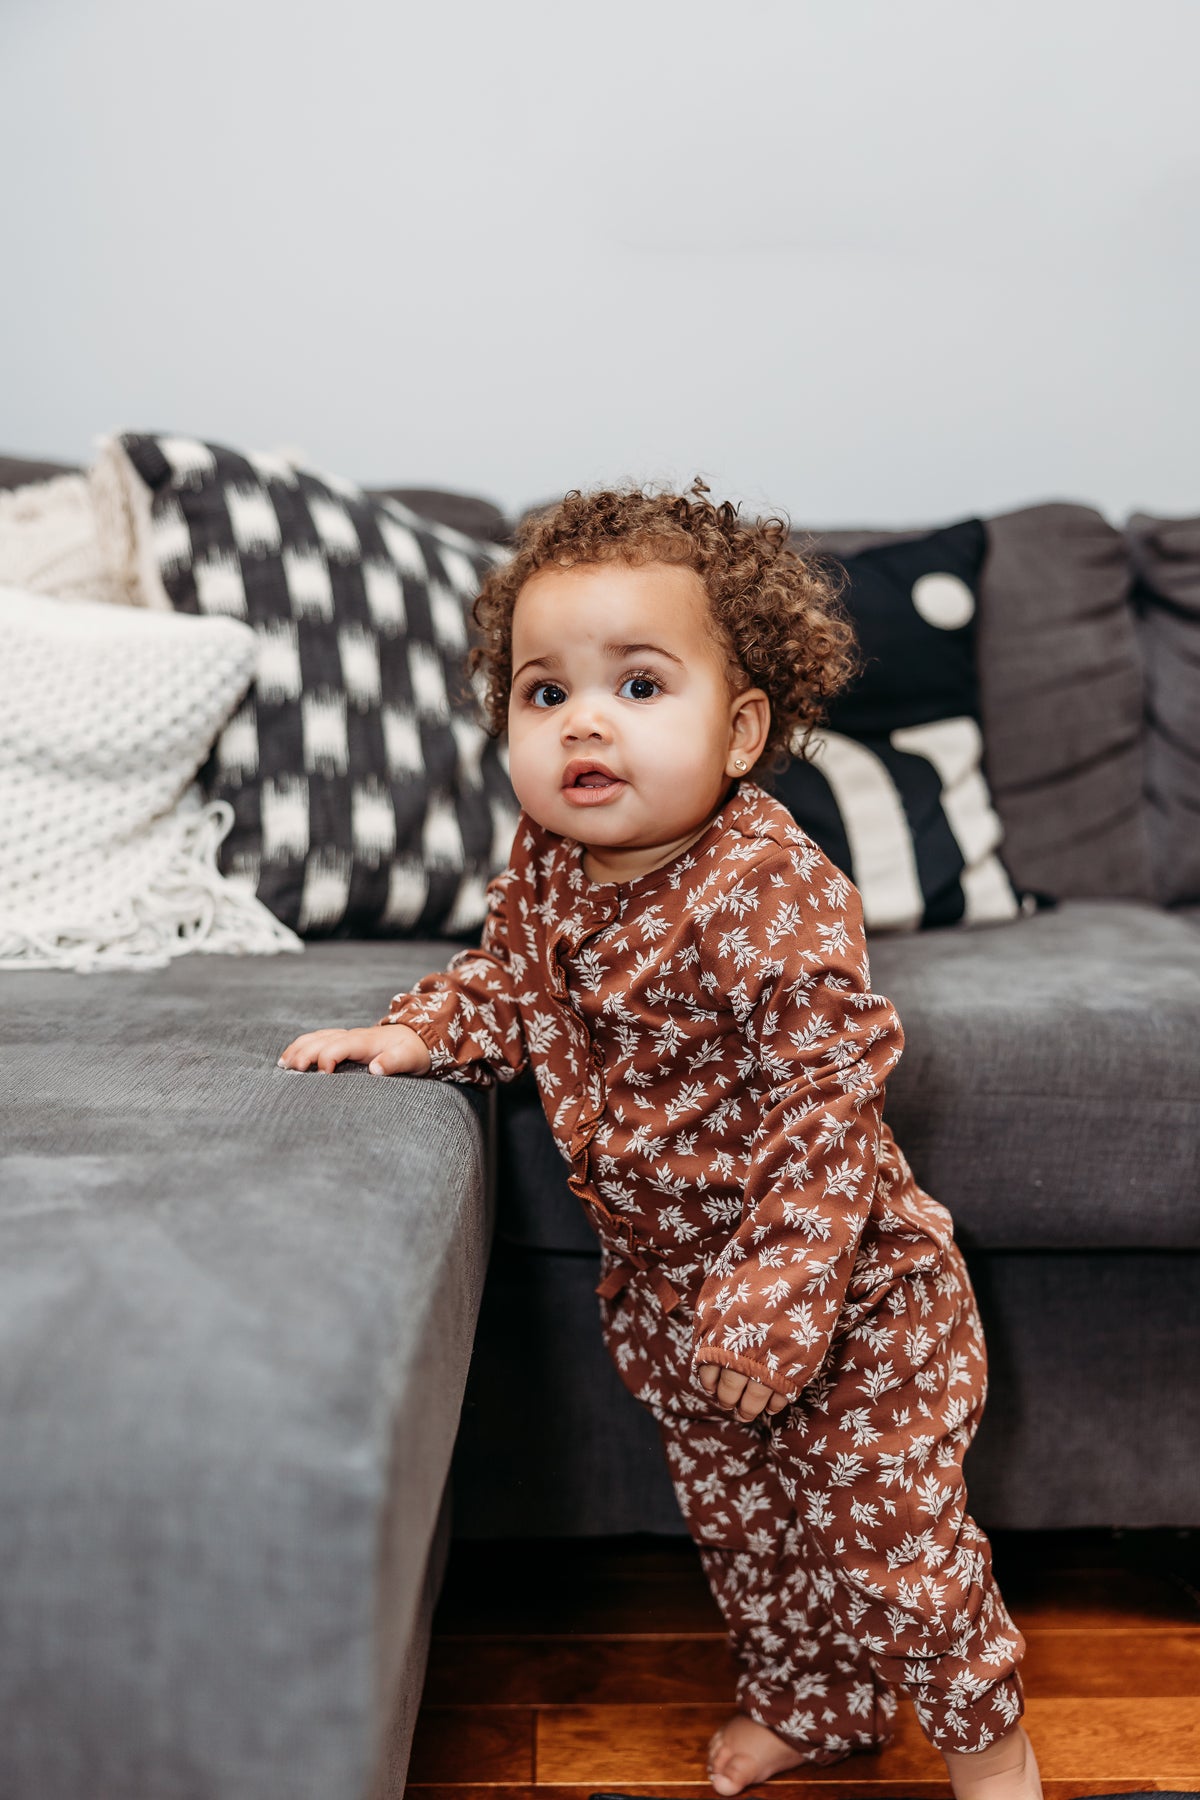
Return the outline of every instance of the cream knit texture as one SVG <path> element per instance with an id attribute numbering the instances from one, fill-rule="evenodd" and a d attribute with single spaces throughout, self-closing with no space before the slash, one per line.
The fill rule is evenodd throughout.
<path id="1" fill-rule="evenodd" d="M 256 638 L 244 623 L 63 599 L 0 586 L 0 968 L 58 967 L 78 970 L 159 967 L 186 951 L 261 953 L 303 949 L 302 942 L 248 891 L 216 870 L 216 853 L 233 820 L 227 802 L 204 803 L 195 776 L 221 726 L 233 711 L 255 672 Z"/>
<path id="2" fill-rule="evenodd" d="M 117 536 L 111 525 L 105 535 L 99 527 L 94 478 L 80 474 L 67 474 L 0 493 L 0 584 L 58 597 L 136 604 L 135 592 L 112 552 L 110 540 Z M 110 509 L 118 502 L 107 497 L 113 485 L 110 478 L 104 495 Z"/>

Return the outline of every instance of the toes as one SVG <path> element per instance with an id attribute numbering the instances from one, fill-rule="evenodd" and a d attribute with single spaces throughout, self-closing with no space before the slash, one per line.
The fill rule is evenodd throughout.
<path id="1" fill-rule="evenodd" d="M 739 1793 L 756 1778 L 754 1760 L 745 1754 L 735 1753 L 725 1759 L 721 1767 L 714 1770 L 711 1780 L 716 1791 L 724 1795 L 734 1795 Z"/>

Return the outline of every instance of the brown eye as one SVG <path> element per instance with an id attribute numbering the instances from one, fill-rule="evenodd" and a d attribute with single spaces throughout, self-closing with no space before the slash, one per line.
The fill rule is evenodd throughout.
<path id="1" fill-rule="evenodd" d="M 542 707 L 551 707 L 561 705 L 566 699 L 565 691 L 559 685 L 549 682 L 543 682 L 535 685 L 529 692 L 529 697 L 535 706 Z"/>
<path id="2" fill-rule="evenodd" d="M 636 675 L 627 678 L 618 691 L 620 696 L 638 700 L 651 699 L 660 689 L 658 682 L 644 675 Z"/>

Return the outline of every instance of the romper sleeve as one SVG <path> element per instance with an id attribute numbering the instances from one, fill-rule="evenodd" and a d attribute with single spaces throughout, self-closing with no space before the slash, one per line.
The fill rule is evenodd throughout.
<path id="1" fill-rule="evenodd" d="M 488 909 L 478 950 L 465 950 L 453 957 L 445 970 L 422 978 L 411 990 L 397 995 L 379 1024 L 406 1024 L 422 1038 L 431 1055 L 430 1075 L 465 1084 L 484 1087 L 514 1079 L 526 1067 L 528 1055 L 521 1019 L 521 992 L 528 970 L 527 957 L 515 946 L 512 913 L 519 902 L 513 890 L 521 888 L 517 872 L 510 868 L 490 883 L 487 890 Z"/>
<path id="2" fill-rule="evenodd" d="M 810 843 L 808 855 L 782 853 L 783 867 L 763 870 L 759 906 L 739 918 L 721 910 L 707 923 L 701 956 L 735 1010 L 752 1066 L 746 1071 L 761 1093 L 761 1116 L 749 1142 L 741 1223 L 717 1257 L 699 1293 L 695 1311 L 694 1360 L 727 1366 L 795 1400 L 825 1359 L 871 1205 L 880 1153 L 885 1081 L 903 1051 L 904 1036 L 898 1015 L 886 997 L 872 992 L 860 898 L 854 885 Z"/>

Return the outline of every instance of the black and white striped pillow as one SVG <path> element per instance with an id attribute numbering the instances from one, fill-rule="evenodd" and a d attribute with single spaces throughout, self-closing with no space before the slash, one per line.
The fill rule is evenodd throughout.
<path id="1" fill-rule="evenodd" d="M 1046 896 L 1017 891 L 999 853 L 1004 831 L 987 785 L 975 652 L 975 617 L 988 534 L 977 518 L 907 541 L 881 544 L 839 559 L 849 579 L 844 595 L 867 664 L 860 676 L 831 703 L 825 727 L 811 735 L 807 761 L 796 756 L 774 780 L 775 792 L 796 819 L 860 890 L 867 930 L 909 931 L 951 924 L 975 925 L 1011 919 L 1050 903 Z"/>
<path id="2" fill-rule="evenodd" d="M 146 602 L 248 622 L 259 640 L 256 679 L 241 707 L 221 733 L 201 777 L 210 797 L 230 800 L 236 817 L 221 851 L 221 872 L 244 882 L 273 913 L 303 936 L 473 934 L 486 916 L 486 881 L 507 859 L 517 815 L 500 744 L 487 736 L 463 676 L 470 606 L 487 569 L 510 553 L 284 456 L 247 453 L 183 436 L 124 434 L 107 447 L 134 518 Z"/>

